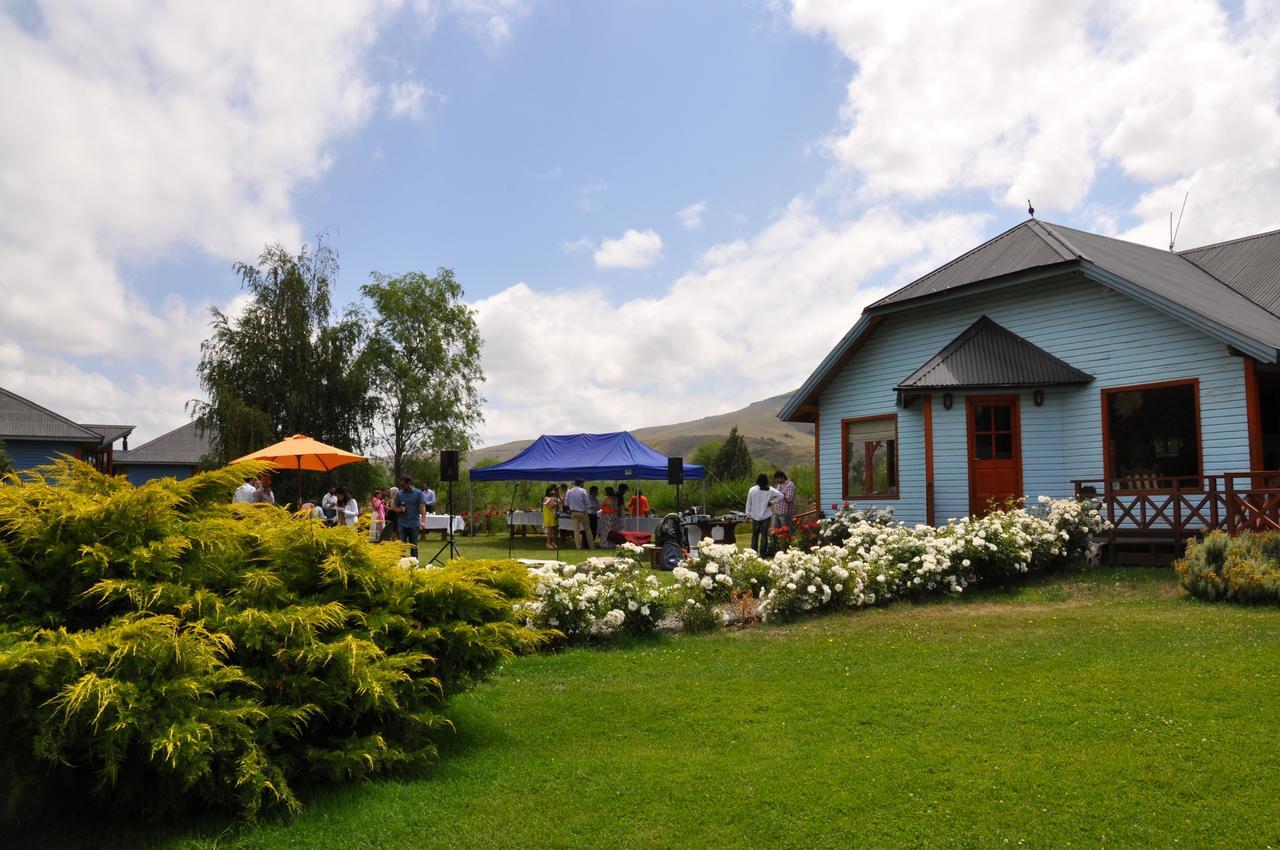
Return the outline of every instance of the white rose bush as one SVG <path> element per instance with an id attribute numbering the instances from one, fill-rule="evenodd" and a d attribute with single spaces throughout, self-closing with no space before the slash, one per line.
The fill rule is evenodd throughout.
<path id="1" fill-rule="evenodd" d="M 1094 502 L 1040 498 L 1034 507 L 992 511 L 983 517 L 952 520 L 940 527 L 893 522 L 891 511 L 845 510 L 822 521 L 818 544 L 807 551 L 787 550 L 766 561 L 751 549 L 706 541 L 673 571 L 674 583 L 663 588 L 647 567 L 642 549 L 629 545 L 620 546 L 614 559 L 590 559 L 577 566 L 561 565 L 535 568 L 536 599 L 524 608 L 530 627 L 557 630 L 570 643 L 600 643 L 622 634 L 643 635 L 654 633 L 669 611 L 687 633 L 722 627 L 729 604 L 753 600 L 763 621 L 781 622 L 820 612 L 885 604 L 896 599 L 960 593 L 975 583 L 1003 582 L 1068 565 L 1083 558 L 1091 538 L 1108 528 Z"/>
<path id="2" fill-rule="evenodd" d="M 640 548 L 630 544 L 624 544 L 616 549 L 616 556 L 610 559 L 590 558 L 578 565 L 554 564 L 529 569 L 535 580 L 534 599 L 523 604 L 520 610 L 530 628 L 558 632 L 565 643 L 602 643 L 623 634 L 641 636 L 654 633 L 666 612 L 669 595 L 649 569 Z"/>

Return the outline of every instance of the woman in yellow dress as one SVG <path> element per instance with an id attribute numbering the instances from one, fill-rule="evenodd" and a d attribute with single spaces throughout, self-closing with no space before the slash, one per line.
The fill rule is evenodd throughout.
<path id="1" fill-rule="evenodd" d="M 557 549 L 556 538 L 558 531 L 558 512 L 561 502 L 555 485 L 549 485 L 546 490 L 542 505 L 543 524 L 546 535 L 546 548 L 550 550 Z"/>

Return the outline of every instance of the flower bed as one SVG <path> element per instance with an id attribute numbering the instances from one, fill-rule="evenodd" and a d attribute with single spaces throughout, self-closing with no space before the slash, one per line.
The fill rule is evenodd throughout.
<path id="1" fill-rule="evenodd" d="M 658 616 L 634 616 L 633 603 L 651 612 L 667 605 L 686 632 L 720 627 L 730 611 L 749 612 L 765 620 L 787 621 L 809 613 L 881 604 L 900 598 L 932 594 L 957 594 L 976 582 L 1004 581 L 1062 566 L 1084 557 L 1091 537 L 1105 530 L 1105 521 L 1093 503 L 1041 498 L 1033 508 L 995 511 L 983 517 L 951 521 L 939 528 L 893 522 L 891 511 L 844 510 L 820 522 L 817 531 L 820 546 L 783 551 L 767 561 L 752 550 L 706 542 L 674 571 L 674 585 L 664 590 L 649 576 L 636 547 L 619 547 L 620 559 L 604 569 L 594 566 L 595 558 L 577 567 L 535 569 L 539 600 L 530 612 L 530 624 L 561 630 L 568 640 L 602 639 L 618 632 L 647 633 L 656 629 Z"/>

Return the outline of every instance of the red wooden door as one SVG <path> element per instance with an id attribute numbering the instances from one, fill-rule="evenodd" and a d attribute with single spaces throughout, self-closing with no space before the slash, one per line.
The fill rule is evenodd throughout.
<path id="1" fill-rule="evenodd" d="M 970 511 L 973 516 L 981 516 L 989 510 L 992 503 L 1001 504 L 1023 497 L 1018 397 L 1014 396 L 1001 397 L 971 397 L 967 399 Z"/>

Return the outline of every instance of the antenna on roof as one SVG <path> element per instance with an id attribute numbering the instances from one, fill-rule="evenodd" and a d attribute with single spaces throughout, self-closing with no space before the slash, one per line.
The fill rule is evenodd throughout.
<path id="1" fill-rule="evenodd" d="M 1173 252 L 1177 234 L 1180 229 L 1180 225 L 1189 195 L 1189 189 L 1184 195 L 1184 200 L 1181 209 L 1179 213 L 1176 228 L 1174 224 L 1172 210 L 1170 213 L 1170 235 L 1169 250 Z"/>
<path id="2" fill-rule="evenodd" d="M 1034 219 L 1035 215 L 1035 210 L 1031 203 L 1030 199 L 1028 199 L 1028 206 L 1027 210 L 1030 217 Z"/>

